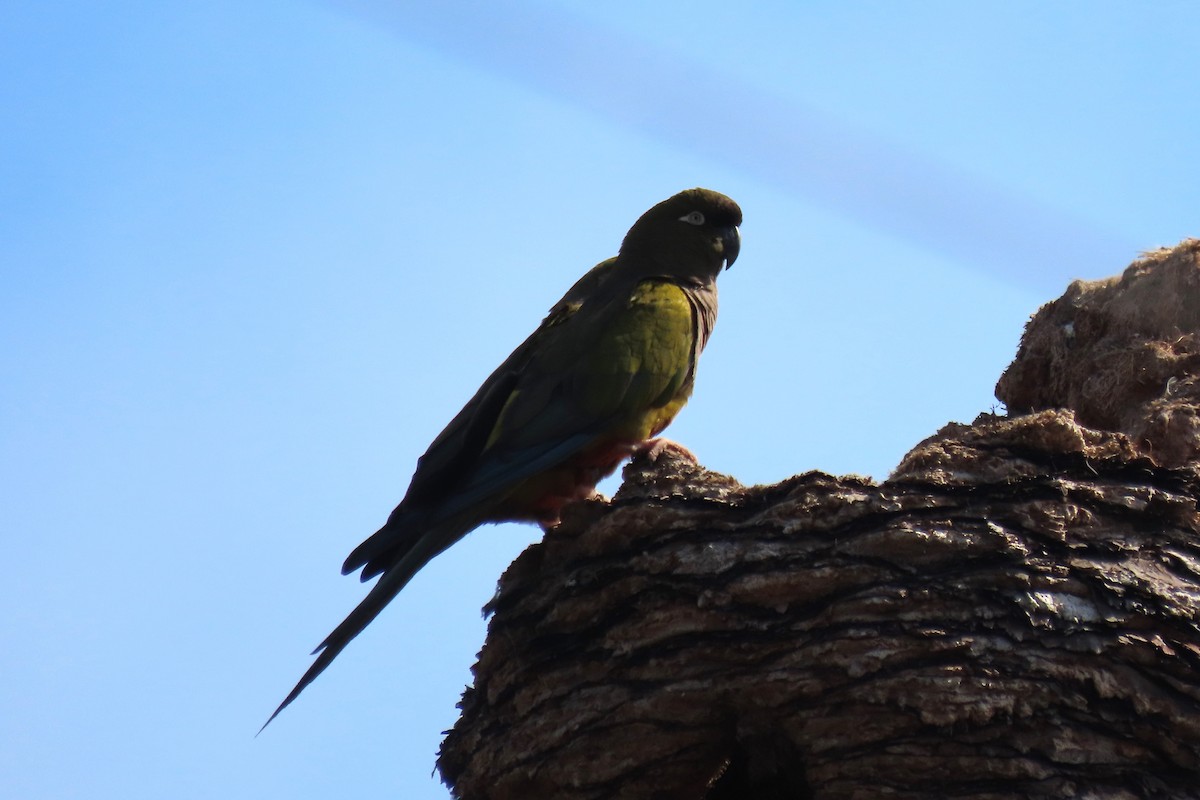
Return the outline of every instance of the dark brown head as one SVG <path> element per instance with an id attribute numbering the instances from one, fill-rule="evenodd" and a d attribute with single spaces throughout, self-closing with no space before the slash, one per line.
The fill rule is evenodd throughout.
<path id="1" fill-rule="evenodd" d="M 742 216 L 739 206 L 729 197 L 711 190 L 697 188 L 684 191 L 656 205 L 641 216 L 626 235 L 620 250 L 620 260 L 627 263 L 644 264 L 647 274 L 655 272 L 676 277 L 712 281 L 723 268 L 732 265 L 739 253 Z"/>

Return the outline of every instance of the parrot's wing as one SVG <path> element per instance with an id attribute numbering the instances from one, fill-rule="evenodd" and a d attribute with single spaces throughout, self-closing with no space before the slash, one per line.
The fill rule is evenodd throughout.
<path id="1" fill-rule="evenodd" d="M 476 393 L 435 439 L 420 459 L 401 508 L 418 508 L 435 504 L 438 499 L 453 491 L 456 484 L 481 453 L 500 413 L 528 365 L 547 340 L 557 334 L 559 327 L 576 314 L 588 299 L 596 296 L 601 285 L 610 275 L 615 257 L 599 263 L 577 281 L 551 309 L 536 330 L 489 376 Z M 352 566 L 348 558 L 342 574 L 346 574 L 361 565 Z"/>
<path id="2" fill-rule="evenodd" d="M 642 281 L 597 316 L 581 314 L 562 328 L 529 363 L 497 416 L 478 459 L 455 494 L 441 505 L 445 512 L 453 515 L 469 504 L 499 493 L 566 460 L 605 437 L 634 444 L 648 438 L 661 426 L 660 413 L 674 414 L 687 396 L 693 375 L 697 317 L 688 293 L 678 285 L 663 281 Z"/>
<path id="3" fill-rule="evenodd" d="M 603 304 L 546 323 L 523 346 L 536 345 L 518 359 L 509 358 L 507 373 L 496 372 L 472 402 L 472 414 L 462 422 L 453 438 L 444 436 L 442 448 L 432 448 L 422 460 L 408 497 L 418 490 L 421 503 L 402 502 L 382 528 L 353 551 L 342 568 L 345 574 L 363 566 L 363 581 L 384 571 L 443 519 L 467 514 L 474 508 L 482 522 L 494 502 L 525 481 L 563 462 L 606 437 L 634 443 L 649 437 L 679 409 L 670 403 L 692 379 L 696 318 L 688 293 L 673 283 L 653 281 L 627 288 Z M 654 412 L 668 415 L 661 425 Z"/>

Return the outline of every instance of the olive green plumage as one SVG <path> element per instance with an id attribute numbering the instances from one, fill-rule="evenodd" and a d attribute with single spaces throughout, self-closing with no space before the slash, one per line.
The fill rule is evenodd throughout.
<path id="1" fill-rule="evenodd" d="M 267 722 L 288 705 L 431 559 L 482 523 L 521 520 L 553 525 L 566 502 L 585 497 L 635 449 L 666 427 L 691 394 L 697 361 L 715 323 L 717 307 L 716 277 L 738 257 L 741 210 L 730 198 L 709 190 L 692 188 L 665 200 L 642 215 L 626 235 L 617 256 L 598 264 L 571 287 L 532 334 L 494 372 L 421 457 L 405 497 L 382 528 L 355 549 L 343 565 L 343 574 L 362 568 L 362 580 L 382 576 L 364 599 L 313 653 L 319 656 Z"/>

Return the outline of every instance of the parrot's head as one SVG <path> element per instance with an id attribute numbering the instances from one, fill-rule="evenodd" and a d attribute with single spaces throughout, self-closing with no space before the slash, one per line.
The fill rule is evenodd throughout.
<path id="1" fill-rule="evenodd" d="M 675 277 L 713 281 L 721 270 L 734 264 L 740 249 L 739 225 L 743 222 L 741 209 L 731 198 L 711 190 L 697 188 L 684 191 L 656 205 L 640 217 L 625 237 L 620 250 L 621 256 L 641 261 L 646 260 Z"/>

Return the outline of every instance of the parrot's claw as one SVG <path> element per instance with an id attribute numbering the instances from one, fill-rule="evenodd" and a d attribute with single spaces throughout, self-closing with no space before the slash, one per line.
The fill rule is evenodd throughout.
<path id="1" fill-rule="evenodd" d="M 665 438 L 655 438 L 643 442 L 635 449 L 634 456 L 638 458 L 643 458 L 652 463 L 657 462 L 662 455 L 667 454 L 695 463 L 700 463 L 696 455 L 683 445 Z"/>

